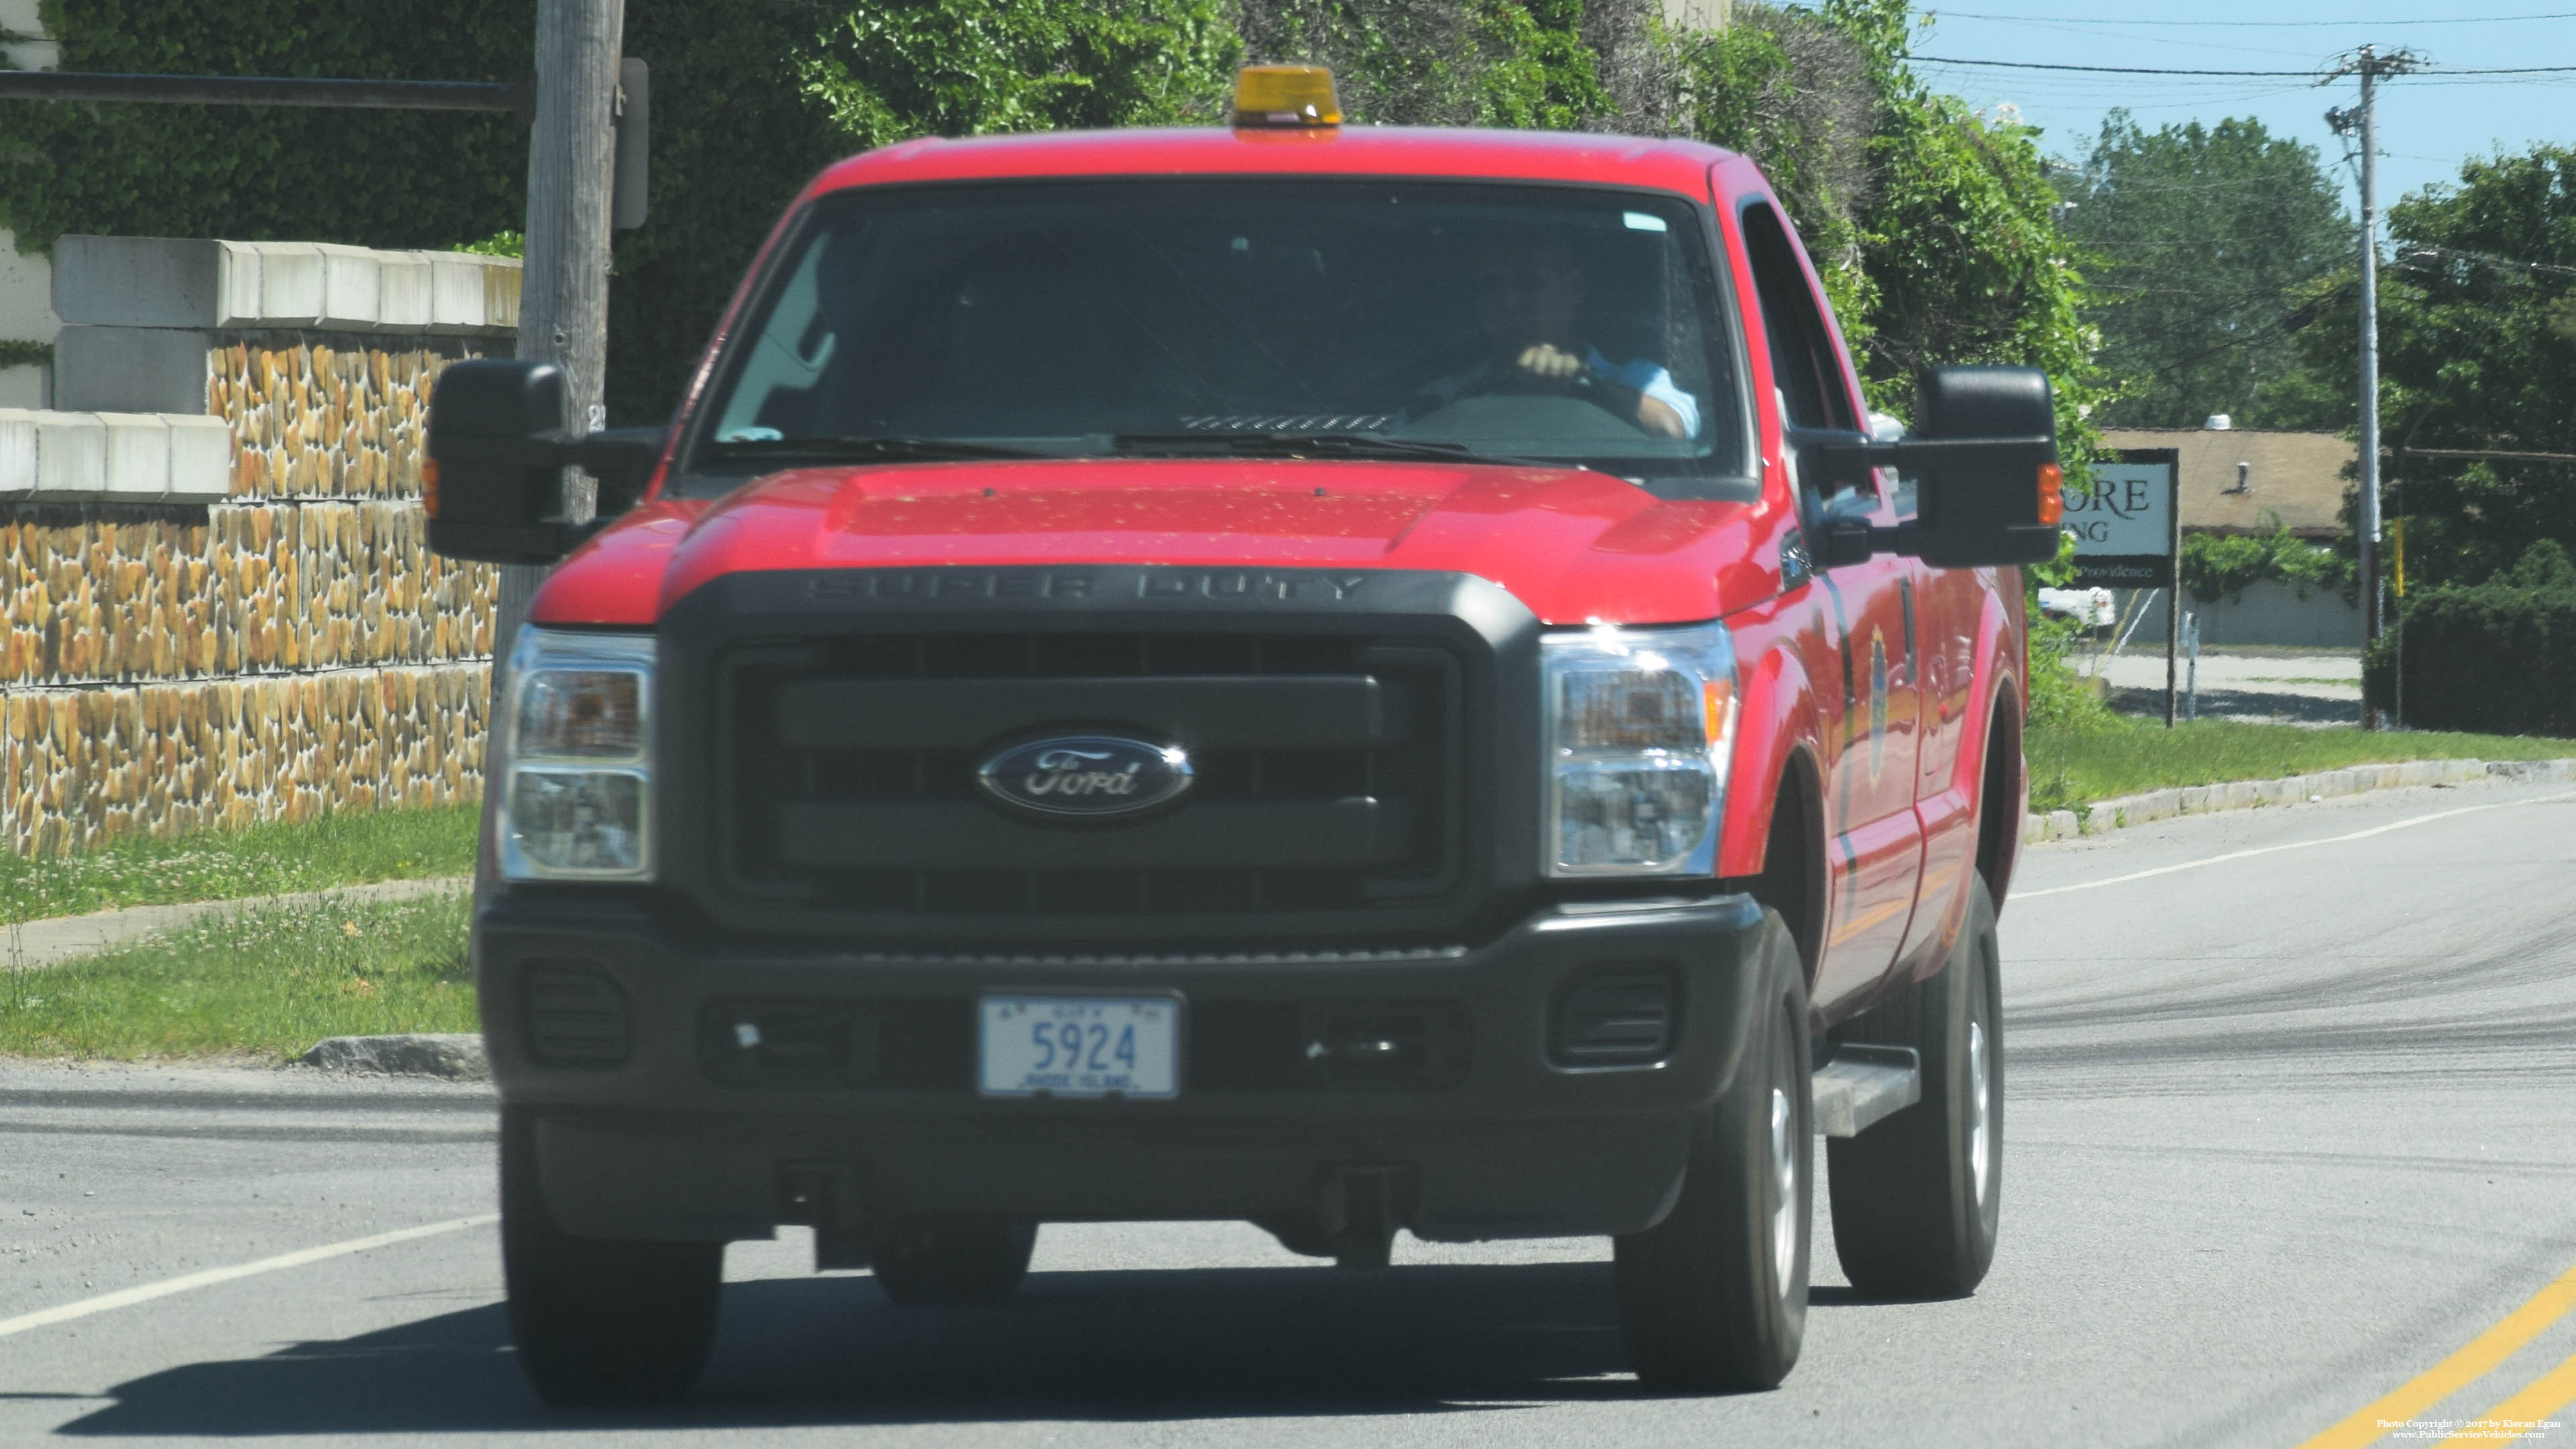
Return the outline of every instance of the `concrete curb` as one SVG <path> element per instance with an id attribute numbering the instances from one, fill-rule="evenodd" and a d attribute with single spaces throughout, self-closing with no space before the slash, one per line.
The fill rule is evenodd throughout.
<path id="1" fill-rule="evenodd" d="M 399 901 L 466 889 L 472 884 L 467 876 L 381 882 L 282 895 L 138 907 L 27 922 L 0 934 L 0 969 L 32 969 L 99 952 L 160 931 L 174 929 L 209 915 L 245 909 L 340 901 L 361 902 Z"/>
<path id="2" fill-rule="evenodd" d="M 2495 778 L 2540 783 L 2576 782 L 2576 758 L 2539 761 L 2486 761 L 2458 759 L 2357 766 L 2278 779 L 2165 789 L 2088 804 L 2082 811 L 2064 810 L 2026 815 L 2024 843 L 2076 838 L 2181 815 L 2296 804 L 2373 790 L 2458 783 Z"/>
<path id="3" fill-rule="evenodd" d="M 331 1071 L 379 1075 L 429 1076 L 461 1081 L 488 1081 L 490 1074 L 481 1036 L 473 1034 L 407 1034 L 403 1035 L 337 1037 L 321 1040 L 299 1059 L 304 1065 Z"/>

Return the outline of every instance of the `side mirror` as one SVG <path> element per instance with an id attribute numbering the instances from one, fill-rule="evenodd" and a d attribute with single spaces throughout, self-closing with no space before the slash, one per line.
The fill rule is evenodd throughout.
<path id="1" fill-rule="evenodd" d="M 480 358 L 453 364 L 441 374 L 430 405 L 424 493 L 429 549 L 445 557 L 493 563 L 543 565 L 558 561 L 593 528 L 562 519 L 561 477 L 566 467 L 580 466 L 599 479 L 600 517 L 610 517 L 631 507 L 661 455 L 665 429 L 625 429 L 574 437 L 563 431 L 563 373 L 551 364 Z"/>
<path id="2" fill-rule="evenodd" d="M 2064 505 L 2050 388 L 2045 374 L 2033 367 L 1966 366 L 1929 369 L 1919 383 L 1915 429 L 1899 441 L 1839 443 L 1828 450 L 1835 467 L 1897 467 L 1918 477 L 1919 518 L 1892 529 L 1868 529 L 1868 549 L 1916 555 L 1938 567 L 1963 567 L 2047 562 L 2056 556 Z M 1859 540 L 1824 540 L 1829 551 L 1848 548 Z"/>

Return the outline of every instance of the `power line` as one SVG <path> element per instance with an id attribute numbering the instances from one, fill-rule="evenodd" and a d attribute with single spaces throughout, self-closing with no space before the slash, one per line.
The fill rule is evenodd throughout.
<path id="1" fill-rule="evenodd" d="M 2264 77 L 2295 77 L 2321 82 L 2349 72 L 2327 69 L 2295 70 L 2239 70 L 2111 66 L 1974 59 L 1917 55 L 1908 58 L 1916 63 L 2045 71 L 2190 76 Z M 2576 65 L 2571 66 L 2447 68 L 2429 69 L 2419 72 L 2429 77 L 2576 73 Z"/>
<path id="2" fill-rule="evenodd" d="M 1954 58 L 1917 55 L 1908 58 L 1918 63 L 2050 71 L 2138 74 L 2249 77 L 2298 77 L 2314 80 L 2323 73 L 2317 70 L 2239 70 L 2162 68 L 2082 65 Z"/>
<path id="3" fill-rule="evenodd" d="M 2365 20 L 2301 20 L 2295 21 L 2104 19 L 2076 18 L 2060 16 L 2020 16 L 1932 9 L 1934 17 L 2012 22 L 2040 22 L 2070 25 L 2188 27 L 2196 29 L 2218 27 L 2258 28 L 2387 26 L 2408 25 L 2514 23 L 2576 19 L 2576 12 L 2474 17 L 2423 17 Z"/>

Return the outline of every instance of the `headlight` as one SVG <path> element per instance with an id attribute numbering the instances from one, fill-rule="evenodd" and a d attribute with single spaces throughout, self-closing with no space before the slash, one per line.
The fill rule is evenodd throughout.
<path id="1" fill-rule="evenodd" d="M 656 644 L 649 636 L 571 633 L 523 626 L 512 651 L 506 715 L 508 772 L 499 816 L 503 875 L 512 880 L 651 880 L 649 699 Z"/>
<path id="2" fill-rule="evenodd" d="M 1542 642 L 1546 761 L 1542 872 L 1551 877 L 1708 874 L 1714 867 L 1717 827 L 1722 814 L 1736 710 L 1735 658 L 1729 635 L 1721 624 L 1627 631 L 1607 627 L 1549 635 Z"/>

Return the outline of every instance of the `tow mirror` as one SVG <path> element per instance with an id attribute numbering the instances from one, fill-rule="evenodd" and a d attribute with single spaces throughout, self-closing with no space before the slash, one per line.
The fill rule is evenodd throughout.
<path id="1" fill-rule="evenodd" d="M 507 564 L 551 564 L 596 528 L 563 519 L 562 474 L 566 467 L 581 467 L 598 479 L 600 520 L 630 508 L 658 464 L 666 434 L 663 428 L 613 430 L 576 437 L 563 430 L 563 374 L 552 364 L 482 359 L 454 363 L 440 375 L 429 412 L 424 498 L 430 550 L 448 558 Z"/>
<path id="2" fill-rule="evenodd" d="M 1931 368 L 1919 383 L 1915 427 L 1909 436 L 1894 442 L 1859 441 L 1831 444 L 1823 451 L 1834 475 L 1890 466 L 1917 477 L 1918 518 L 1890 529 L 1855 521 L 1827 525 L 1832 536 L 1815 541 L 1820 562 L 1883 551 L 1915 555 L 1938 567 L 2044 563 L 2056 556 L 2064 505 L 2050 388 L 2045 374 L 2036 368 L 2001 366 Z"/>

